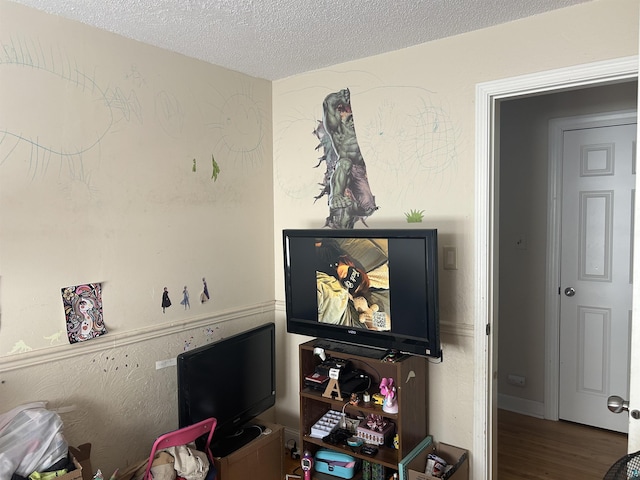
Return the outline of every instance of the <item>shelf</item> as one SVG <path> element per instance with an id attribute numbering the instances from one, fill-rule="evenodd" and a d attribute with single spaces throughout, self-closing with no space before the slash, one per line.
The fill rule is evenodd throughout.
<path id="1" fill-rule="evenodd" d="M 379 450 L 375 456 L 370 456 L 359 453 L 359 447 L 352 447 L 340 445 L 335 445 L 324 442 L 320 439 L 306 435 L 303 438 L 303 442 L 307 442 L 316 445 L 321 448 L 326 448 L 342 452 L 359 459 L 381 464 L 391 468 L 397 468 L 398 461 L 398 454 L 397 450 L 383 446 L 378 446 Z"/>
<path id="2" fill-rule="evenodd" d="M 312 480 L 335 480 L 339 477 L 314 471 L 312 475 Z M 362 478 L 362 472 L 360 471 L 353 476 L 351 480 L 361 480 Z"/>
<path id="3" fill-rule="evenodd" d="M 380 415 L 395 421 L 399 414 L 392 414 L 384 412 L 381 406 L 372 403 L 368 406 L 362 403 L 355 405 L 348 404 L 348 400 L 344 399 L 341 401 L 334 398 L 332 399 L 322 396 L 322 392 L 308 388 L 304 388 L 300 393 L 300 397 L 308 398 L 324 402 L 328 405 L 327 410 L 333 410 L 342 411 L 344 407 L 345 413 L 355 415 L 361 412 L 366 415 L 371 414 Z"/>
<path id="4" fill-rule="evenodd" d="M 314 454 L 320 449 L 324 448 L 347 454 L 359 460 L 381 465 L 390 470 L 397 470 L 398 464 L 427 434 L 427 360 L 423 357 L 404 355 L 393 362 L 383 361 L 384 353 L 377 349 L 339 344 L 322 340 L 313 340 L 299 345 L 300 383 L 300 429 L 303 450 L 307 450 Z M 322 396 L 324 390 L 318 390 L 304 386 L 304 377 L 315 371 L 321 361 L 313 352 L 315 346 L 322 346 L 328 358 L 349 360 L 351 367 L 367 374 L 372 380 L 373 385 L 369 393 L 376 393 L 381 378 L 393 378 L 397 389 L 398 413 L 392 414 L 383 411 L 382 406 L 372 403 L 368 405 L 351 405 L 345 395 L 342 400 Z M 381 416 L 395 425 L 395 432 L 398 437 L 398 449 L 391 447 L 389 443 L 377 446 L 379 450 L 375 456 L 360 454 L 360 448 L 326 443 L 321 438 L 310 437 L 311 427 L 330 410 L 344 412 L 352 418 L 364 418 L 372 414 Z M 335 479 L 335 476 L 315 474 L 313 478 L 318 480 Z M 355 479 L 361 478 L 361 473 L 356 473 Z"/>

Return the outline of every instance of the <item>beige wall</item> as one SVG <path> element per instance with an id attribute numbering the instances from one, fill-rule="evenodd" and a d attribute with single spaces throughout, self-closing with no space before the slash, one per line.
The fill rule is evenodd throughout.
<path id="1" fill-rule="evenodd" d="M 356 132 L 367 166 L 370 185 L 380 209 L 367 220 L 369 227 L 405 226 L 404 213 L 414 209 L 425 210 L 424 226 L 439 228 L 440 247 L 450 245 L 458 248 L 458 270 L 441 272 L 440 298 L 443 333 L 444 363 L 429 365 L 429 432 L 438 440 L 473 449 L 474 435 L 483 436 L 474 430 L 474 394 L 474 336 L 484 332 L 474 332 L 475 258 L 474 232 L 475 132 L 475 87 L 479 83 L 575 65 L 638 54 L 638 2 L 601 0 L 492 28 L 311 72 L 274 82 L 273 90 L 275 227 L 277 242 L 281 228 L 321 227 L 328 212 L 326 201 L 313 202 L 322 173 L 313 168 L 317 162 L 316 142 L 311 133 L 317 120 L 322 117 L 322 101 L 327 94 L 343 88 L 350 88 Z M 287 401 L 279 405 L 279 419 L 296 417 L 295 391 L 287 392 Z M 276 298 L 283 299 L 282 275 L 276 268 Z M 290 366 L 295 366 L 295 349 L 299 339 L 288 341 Z M 287 380 L 296 380 L 292 371 Z M 276 241 L 276 258 L 280 252 Z"/>
<path id="2" fill-rule="evenodd" d="M 458 247 L 458 270 L 440 272 L 444 363 L 430 365 L 429 431 L 436 439 L 472 449 L 474 432 L 473 363 L 474 288 L 474 143 L 475 85 L 480 82 L 577 64 L 637 54 L 638 1 L 634 0 L 601 0 L 517 22 L 297 76 L 272 83 L 242 75 L 31 10 L 0 0 L 0 130 L 9 132 L 0 140 L 0 307 L 0 404 L 4 408 L 43 398 L 62 411 L 70 443 L 94 442 L 93 464 L 107 472 L 141 457 L 156 434 L 175 426 L 175 369 L 155 369 L 155 361 L 172 358 L 190 343 L 199 345 L 274 318 L 279 330 L 277 421 L 294 430 L 298 423 L 297 345 L 304 338 L 284 334 L 280 229 L 294 227 L 321 227 L 328 212 L 324 201 L 313 202 L 321 177 L 312 133 L 326 93 L 350 87 L 356 128 L 379 209 L 368 221 L 369 227 L 406 226 L 404 212 L 424 209 L 425 225 L 439 228 L 440 244 Z M 65 340 L 60 288 L 82 282 L 103 282 L 107 336 L 70 347 Z M 214 299 L 204 306 L 195 303 L 202 275 L 207 277 Z M 192 311 L 179 310 L 179 291 L 187 283 L 192 293 Z M 162 286 L 169 286 L 174 304 L 164 316 L 159 306 Z M 217 182 L 211 181 L 211 154 L 222 168 Z M 249 126 L 235 113 L 258 112 Z M 198 171 L 190 171 L 195 157 Z"/>
<path id="3" fill-rule="evenodd" d="M 93 465 L 107 474 L 147 455 L 154 437 L 177 426 L 176 367 L 157 369 L 155 362 L 273 319 L 273 247 L 271 82 L 250 77 L 0 0 L 0 402 L 0 412 L 34 400 L 48 400 L 50 408 L 60 410 L 69 443 L 91 442 Z M 90 341 L 68 345 L 60 288 L 89 282 L 102 282 L 106 335 Z M 173 305 L 162 314 L 161 292 L 167 285 Z M 203 305 L 198 300 L 205 276 L 212 299 Z M 189 287 L 191 308 L 186 311 L 180 304 L 183 286 Z M 212 154 L 221 169 L 217 180 L 213 180 Z"/>
<path id="4" fill-rule="evenodd" d="M 265 246 L 254 232 L 272 232 L 271 82 L 252 78 L 3 1 L 0 30 L 2 82 L 0 119 L 2 123 L 0 198 L 3 206 L 0 237 L 3 329 L 0 338 L 0 356 L 15 353 L 16 345 L 35 350 L 59 344 L 48 339 L 62 331 L 60 288 L 90 282 L 103 282 L 104 311 L 109 331 L 119 333 L 274 299 L 271 279 L 274 267 L 270 242 Z M 189 313 L 179 310 L 183 285 L 189 286 L 193 308 Z M 160 305 L 163 286 L 168 287 L 174 306 L 163 315 Z M 204 276 L 215 301 L 197 305 Z M 221 169 L 217 180 L 213 179 L 212 155 Z M 242 267 L 243 263 L 252 267 L 249 275 Z M 240 285 L 228 280 L 242 278 Z"/>

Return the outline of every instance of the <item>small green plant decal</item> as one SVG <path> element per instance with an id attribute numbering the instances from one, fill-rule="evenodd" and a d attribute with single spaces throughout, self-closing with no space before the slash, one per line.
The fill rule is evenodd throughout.
<path id="1" fill-rule="evenodd" d="M 213 153 L 212 155 L 212 174 L 211 179 L 215 181 L 217 181 L 218 176 L 220 172 L 220 168 L 215 159 Z M 197 168 L 197 162 L 195 158 L 193 160 L 192 168 L 192 172 L 196 172 Z"/>
<path id="2" fill-rule="evenodd" d="M 406 219 L 408 223 L 421 223 L 424 217 L 424 210 L 420 210 L 420 211 L 412 209 L 409 213 L 405 213 Z"/>
<path id="3" fill-rule="evenodd" d="M 218 175 L 220 172 L 220 168 L 215 159 L 212 153 L 212 165 L 213 169 L 212 176 L 211 178 L 214 179 L 214 183 L 217 179 Z"/>

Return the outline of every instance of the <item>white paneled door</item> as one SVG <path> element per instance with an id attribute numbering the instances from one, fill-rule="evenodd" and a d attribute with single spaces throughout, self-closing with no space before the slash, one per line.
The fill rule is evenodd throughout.
<path id="1" fill-rule="evenodd" d="M 635 188 L 635 149 L 636 125 L 634 121 L 622 120 L 621 124 L 568 130 L 563 134 L 561 232 L 560 329 L 559 415 L 561 419 L 627 433 L 629 420 L 627 415 L 616 415 L 607 409 L 607 399 L 611 394 L 628 398 L 632 299 L 633 220 Z"/>

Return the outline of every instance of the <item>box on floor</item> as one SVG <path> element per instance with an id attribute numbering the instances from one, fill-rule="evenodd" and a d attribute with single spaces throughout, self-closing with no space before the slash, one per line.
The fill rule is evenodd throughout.
<path id="1" fill-rule="evenodd" d="M 439 442 L 433 442 L 431 437 L 427 437 L 399 463 L 400 475 L 400 480 L 468 480 L 469 476 L 468 451 L 454 446 Z M 443 459 L 449 464 L 455 466 L 452 470 L 442 477 L 435 477 L 425 473 L 428 453 L 434 453 Z"/>
<path id="2" fill-rule="evenodd" d="M 69 447 L 69 455 L 76 469 L 69 472 L 59 477 L 56 477 L 56 480 L 92 480 L 93 476 L 90 458 L 91 445 L 89 442 L 78 447 Z"/>
<path id="3" fill-rule="evenodd" d="M 86 443 L 75 447 L 69 447 L 69 451 L 81 466 L 82 478 L 84 480 L 92 480 L 94 476 L 94 471 L 93 473 L 90 455 L 91 451 L 91 443 Z"/>
<path id="4" fill-rule="evenodd" d="M 75 466 L 75 469 L 61 476 L 57 476 L 55 480 L 84 480 L 82 472 L 82 466 L 73 455 L 69 452 L 69 456 Z"/>

